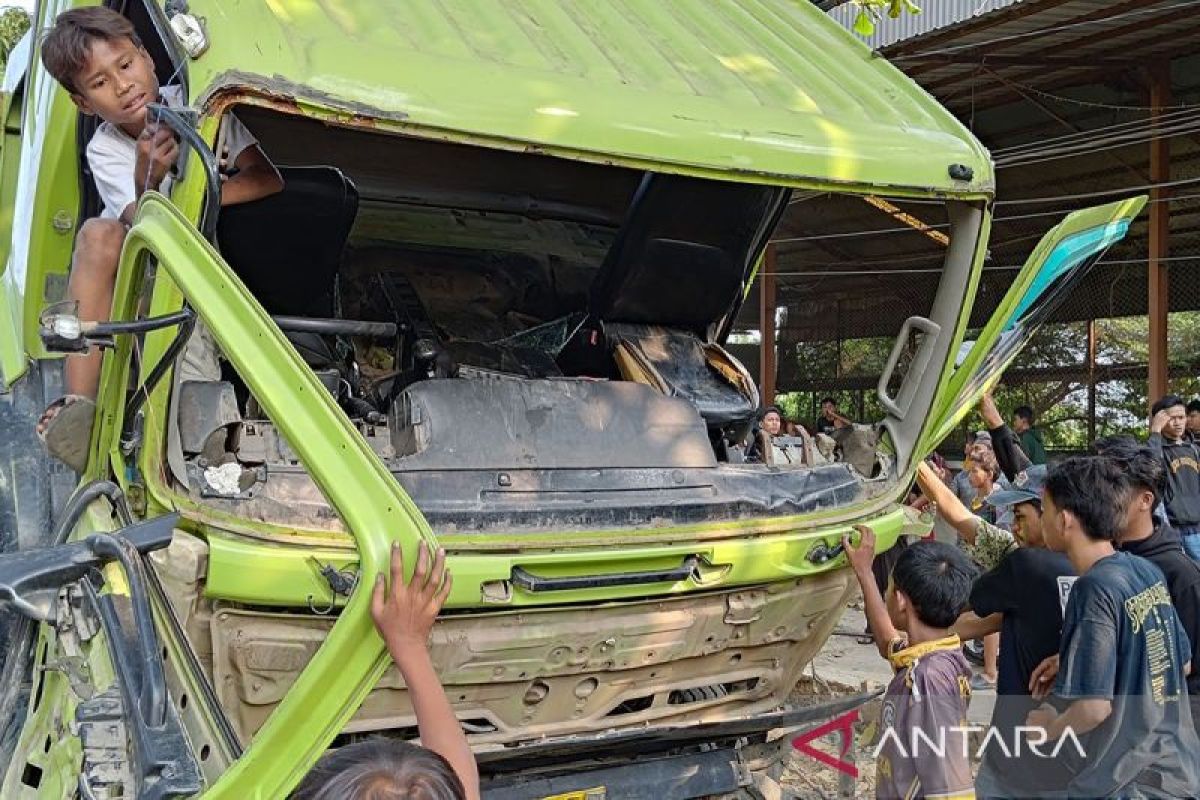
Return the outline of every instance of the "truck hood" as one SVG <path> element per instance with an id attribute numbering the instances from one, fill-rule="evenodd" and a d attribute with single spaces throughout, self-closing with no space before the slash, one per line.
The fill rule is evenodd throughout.
<path id="1" fill-rule="evenodd" d="M 794 0 L 708 3 L 661 3 L 654 0 L 623 0 L 613 3 L 563 3 L 420 0 L 399 4 L 377 0 L 295 4 L 275 2 L 237 4 L 235 13 L 217 0 L 195 0 L 191 11 L 204 20 L 212 46 L 188 67 L 191 98 L 203 104 L 215 94 L 246 89 L 317 116 L 435 135 L 446 132 L 503 147 L 536 148 L 552 153 L 672 171 L 762 182 L 907 187 L 924 192 L 992 192 L 993 174 L 988 153 L 969 131 L 913 82 L 811 4 Z M 972 177 L 955 181 L 948 172 L 951 163 L 968 167 Z"/>

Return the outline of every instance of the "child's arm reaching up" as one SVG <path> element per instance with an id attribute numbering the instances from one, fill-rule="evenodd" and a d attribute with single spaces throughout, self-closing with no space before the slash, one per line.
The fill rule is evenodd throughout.
<path id="1" fill-rule="evenodd" d="M 469 800 L 479 799 L 479 783 L 477 766 L 465 736 L 434 670 L 428 650 L 428 640 L 431 628 L 451 589 L 451 576 L 445 568 L 445 551 L 439 548 L 430 570 L 428 548 L 424 543 L 419 546 L 417 563 L 411 582 L 405 583 L 401 548 L 394 543 L 391 555 L 391 582 L 386 588 L 383 574 L 376 575 L 371 604 L 372 617 L 403 677 L 416 714 L 422 745 L 445 758 L 461 781 Z"/>
<path id="2" fill-rule="evenodd" d="M 880 655 L 886 659 L 890 657 L 892 644 L 900 635 L 891 622 L 885 602 L 878 589 L 872 571 L 872 564 L 875 554 L 875 533 L 868 527 L 857 524 L 856 529 L 860 534 L 860 544 L 856 547 L 852 546 L 849 535 L 844 533 L 842 540 L 844 550 L 858 580 L 864 600 L 866 617 Z"/>

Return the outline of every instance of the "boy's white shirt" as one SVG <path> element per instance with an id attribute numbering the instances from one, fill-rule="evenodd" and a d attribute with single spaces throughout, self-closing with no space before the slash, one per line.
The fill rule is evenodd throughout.
<path id="1" fill-rule="evenodd" d="M 117 219 L 128 205 L 136 201 L 134 174 L 136 163 L 136 141 L 119 127 L 104 121 L 92 136 L 86 150 L 89 165 L 104 206 L 101 218 Z M 255 138 L 235 116 L 227 114 L 222 123 L 224 144 L 228 147 L 228 164 L 232 165 L 246 148 L 259 144 Z M 169 107 L 178 108 L 184 105 L 183 88 L 174 84 L 160 87 L 160 95 Z M 158 190 L 169 195 L 174 178 L 168 173 Z"/>

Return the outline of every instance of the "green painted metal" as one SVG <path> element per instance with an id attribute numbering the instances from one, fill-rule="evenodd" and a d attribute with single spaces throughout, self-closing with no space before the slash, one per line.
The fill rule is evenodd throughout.
<path id="1" fill-rule="evenodd" d="M 1006 347 L 1000 360 L 992 356 L 1004 333 L 1012 328 L 1017 317 L 1026 317 L 1049 297 L 1044 271 L 1060 269 L 1061 248 L 1075 237 L 1095 235 L 1094 247 L 1078 247 L 1071 255 L 1081 261 L 1124 237 L 1130 223 L 1144 207 L 1148 197 L 1144 195 L 1073 212 L 1041 238 L 963 362 L 953 373 L 948 383 L 939 394 L 916 453 L 928 455 L 970 411 L 986 390 L 994 386 L 1034 330 L 1025 328 L 1012 341 L 1004 340 Z"/>
<path id="2" fill-rule="evenodd" d="M 366 588 L 387 563 L 392 542 L 400 542 L 412 564 L 419 541 L 435 542 L 422 516 L 353 427 L 263 310 L 178 209 L 159 194 L 144 197 L 123 251 L 121 271 L 132 273 L 139 259 L 152 255 L 210 327 L 216 340 L 247 382 L 251 391 L 279 426 L 355 538 Z M 387 654 L 368 614 L 369 591 L 359 590 L 355 593 L 316 656 L 245 753 L 207 794 L 211 798 L 276 798 L 285 796 L 322 753 L 383 673 Z"/>
<path id="3" fill-rule="evenodd" d="M 796 180 L 875 187 L 906 187 L 924 192 L 992 192 L 994 174 L 987 152 L 967 129 L 906 76 L 809 3 L 792 0 L 613 0 L 602 2 L 531 0 L 416 0 L 399 4 L 378 0 L 348 0 L 336 3 L 243 2 L 232 14 L 221 0 L 194 0 L 192 10 L 205 18 L 212 45 L 207 53 L 188 67 L 193 91 L 202 98 L 232 87 L 253 86 L 269 97 L 295 102 L 304 112 L 370 119 L 375 126 L 417 129 L 434 135 L 475 136 L 501 146 L 526 147 L 667 170 L 698 171 L 727 179 L 788 183 Z M 973 169 L 971 181 L 952 181 L 947 167 L 957 162 Z"/>
<path id="4" fill-rule="evenodd" d="M 447 608 L 497 608 L 497 602 L 481 599 L 498 593 L 482 591 L 484 586 L 509 581 L 514 566 L 520 566 L 536 574 L 557 577 L 647 570 L 676 566 L 688 555 L 700 555 L 704 563 L 700 580 L 653 586 L 636 586 L 531 594 L 513 587 L 511 598 L 499 607 L 526 607 L 549 604 L 608 601 L 643 596 L 650 590 L 665 595 L 773 582 L 818 574 L 846 566 L 841 557 L 817 566 L 806 558 L 819 541 L 831 546 L 852 529 L 847 525 L 761 536 L 723 539 L 715 542 L 649 546 L 628 545 L 618 548 L 573 549 L 567 551 L 475 554 L 451 551 L 448 561 L 456 579 Z M 344 602 L 332 596 L 327 583 L 319 574 L 319 565 L 330 564 L 340 569 L 357 565 L 357 555 L 343 550 L 267 543 L 210 530 L 207 536 L 209 551 L 205 592 L 208 597 L 259 606 L 307 607 L 309 603 Z M 903 508 L 868 519 L 878 536 L 880 549 L 891 548 L 908 522 Z M 563 532 L 559 539 L 568 540 L 572 534 Z"/>
<path id="5" fill-rule="evenodd" d="M 8 311 L 0 311 L 0 325 L 8 315 L 14 328 L 20 331 L 20 348 L 32 358 L 48 358 L 38 335 L 38 314 L 46 304 L 65 298 L 66 281 L 80 201 L 76 125 L 78 113 L 66 92 L 40 67 L 40 37 L 36 37 L 30 62 L 38 65 L 26 77 L 22 118 L 23 145 L 18 159 L 10 164 L 6 157 L 3 167 L 18 169 L 14 191 L 10 243 L 12 250 L 0 277 L 0 301 L 8 299 Z M 75 4 L 67 0 L 50 0 L 39 5 L 33 30 L 44 30 L 58 12 Z M 4 364 L 3 385 L 8 385 L 25 371 L 23 362 L 18 369 L 15 357 L 0 344 L 0 362 Z M 2 327 L 0 335 L 7 338 L 9 327 Z"/>

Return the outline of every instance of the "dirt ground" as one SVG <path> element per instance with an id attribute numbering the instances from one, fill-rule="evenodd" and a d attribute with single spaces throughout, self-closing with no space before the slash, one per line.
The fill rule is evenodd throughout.
<path id="1" fill-rule="evenodd" d="M 891 678 L 890 668 L 879 656 L 873 644 L 859 644 L 858 637 L 865 629 L 865 619 L 857 603 L 849 608 L 825 647 L 794 691 L 791 699 L 796 703 L 882 689 Z M 856 728 L 855 743 L 846 759 L 854 762 L 859 777 L 852 780 L 837 770 L 801 753 L 794 753 L 783 774 L 782 783 L 785 789 L 806 800 L 832 800 L 836 798 L 873 798 L 875 794 L 875 765 L 870 754 L 881 703 L 876 699 L 862 708 Z M 990 717 L 994 696 L 989 692 L 977 692 L 972 698 L 968 716 L 972 723 L 985 724 Z M 814 746 L 837 757 L 838 737 L 832 734 L 813 742 Z"/>

